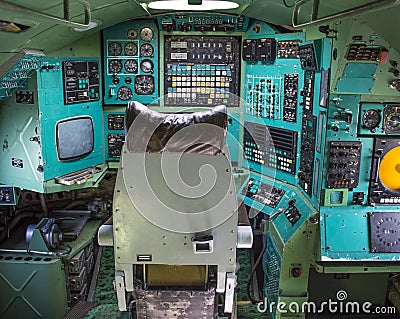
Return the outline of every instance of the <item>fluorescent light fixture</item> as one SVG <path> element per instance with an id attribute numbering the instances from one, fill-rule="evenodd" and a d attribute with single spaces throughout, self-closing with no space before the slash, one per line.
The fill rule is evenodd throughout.
<path id="1" fill-rule="evenodd" d="M 153 1 L 148 4 L 149 9 L 173 10 L 177 10 L 180 11 L 184 10 L 197 11 L 195 10 L 202 11 L 210 10 L 233 9 L 239 7 L 238 3 L 230 1 L 214 0 L 203 0 L 201 4 L 197 4 L 193 5 L 188 3 L 188 0 L 165 0 L 161 1 Z"/>

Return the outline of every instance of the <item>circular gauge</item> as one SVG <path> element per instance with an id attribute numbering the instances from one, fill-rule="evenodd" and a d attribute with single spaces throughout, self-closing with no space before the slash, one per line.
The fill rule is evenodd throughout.
<path id="1" fill-rule="evenodd" d="M 132 95 L 132 91 L 129 87 L 125 86 L 123 86 L 119 88 L 117 93 L 117 97 L 121 100 L 125 101 L 131 99 L 133 94 Z"/>
<path id="2" fill-rule="evenodd" d="M 151 76 L 136 76 L 135 81 L 135 90 L 136 94 L 141 95 L 149 95 L 153 93 L 154 91 L 154 78 Z"/>
<path id="3" fill-rule="evenodd" d="M 143 44 L 140 49 L 140 55 L 144 57 L 152 57 L 154 52 L 154 49 L 152 45 L 148 44 Z"/>
<path id="4" fill-rule="evenodd" d="M 152 61 L 147 59 L 146 59 L 142 61 L 140 65 L 141 70 L 145 73 L 148 73 L 153 72 L 154 66 Z"/>
<path id="5" fill-rule="evenodd" d="M 120 60 L 116 59 L 113 59 L 109 61 L 109 72 L 114 74 L 119 73 L 122 69 L 122 64 Z"/>
<path id="6" fill-rule="evenodd" d="M 130 73 L 136 73 L 138 69 L 138 64 L 136 60 L 132 59 L 128 59 L 127 61 L 126 59 L 124 66 L 126 71 Z"/>
<path id="7" fill-rule="evenodd" d="M 117 56 L 121 54 L 122 50 L 122 49 L 121 45 L 117 42 L 111 42 L 108 46 L 108 55 L 113 56 Z"/>
<path id="8" fill-rule="evenodd" d="M 129 42 L 125 45 L 124 49 L 125 55 L 128 56 L 133 56 L 137 54 L 138 50 L 137 46 L 136 44 L 132 42 Z"/>
<path id="9" fill-rule="evenodd" d="M 152 29 L 148 27 L 147 27 L 140 29 L 140 38 L 144 41 L 149 42 L 153 39 L 154 33 Z"/>
<path id="10" fill-rule="evenodd" d="M 385 154 L 380 163 L 379 168 L 379 176 L 380 180 L 385 187 L 396 191 L 400 190 L 400 165 L 398 160 L 400 157 L 400 146 L 397 146 Z"/>
<path id="11" fill-rule="evenodd" d="M 137 38 L 138 36 L 138 31 L 134 29 L 130 29 L 129 31 L 128 29 L 127 36 L 128 38 L 133 40 Z"/>
<path id="12" fill-rule="evenodd" d="M 362 122 L 364 127 L 370 130 L 374 130 L 375 128 L 379 126 L 381 120 L 381 116 L 379 112 L 376 110 L 374 110 L 370 109 L 372 110 L 367 110 L 364 114 L 362 118 Z"/>
<path id="13" fill-rule="evenodd" d="M 384 113 L 384 117 L 385 119 L 384 124 L 384 128 L 386 133 L 399 133 L 400 131 L 400 106 L 389 106 L 385 108 Z"/>

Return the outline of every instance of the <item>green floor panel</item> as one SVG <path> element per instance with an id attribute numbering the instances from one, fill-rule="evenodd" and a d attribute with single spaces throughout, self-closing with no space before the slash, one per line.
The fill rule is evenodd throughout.
<path id="1" fill-rule="evenodd" d="M 249 300 L 249 299 L 247 295 L 247 282 L 251 269 L 250 259 L 250 255 L 249 250 L 246 250 L 242 249 L 237 251 L 237 262 L 239 263 L 240 267 L 239 271 L 237 275 L 237 280 L 238 282 L 236 291 L 237 293 L 237 300 L 240 301 L 244 301 Z"/>
<path id="2" fill-rule="evenodd" d="M 117 304 L 103 304 L 98 306 L 93 309 L 87 314 L 85 318 L 88 319 L 103 319 L 101 318 L 108 319 L 129 319 L 129 313 L 119 311 Z"/>
<path id="3" fill-rule="evenodd" d="M 117 300 L 116 295 L 114 289 L 113 282 L 115 277 L 114 264 L 114 253 L 112 247 L 104 247 L 103 250 L 103 256 L 102 256 L 100 269 L 97 280 L 96 292 L 95 293 L 94 300 L 100 303 L 101 305 L 106 304 L 112 304 L 117 305 Z"/>

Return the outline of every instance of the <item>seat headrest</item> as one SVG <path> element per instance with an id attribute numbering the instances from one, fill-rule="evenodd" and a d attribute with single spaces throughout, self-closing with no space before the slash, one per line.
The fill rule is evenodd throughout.
<path id="1" fill-rule="evenodd" d="M 128 151 L 136 153 L 191 153 L 213 155 L 217 155 L 222 149 L 225 143 L 227 124 L 227 115 L 226 106 L 222 105 L 216 106 L 207 111 L 189 113 L 163 114 L 152 110 L 138 102 L 134 101 L 128 103 L 125 116 L 125 139 Z"/>

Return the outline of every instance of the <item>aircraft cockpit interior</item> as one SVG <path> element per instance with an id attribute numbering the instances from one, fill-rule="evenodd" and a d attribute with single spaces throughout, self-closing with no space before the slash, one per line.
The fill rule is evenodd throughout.
<path id="1" fill-rule="evenodd" d="M 50 1 L 0 0 L 0 319 L 116 318 L 136 319 L 400 319 L 400 37 L 397 27 L 400 23 L 400 0 L 56 0 Z"/>

